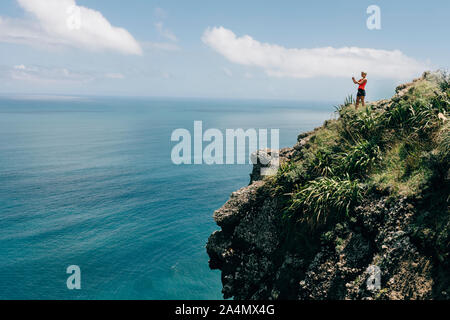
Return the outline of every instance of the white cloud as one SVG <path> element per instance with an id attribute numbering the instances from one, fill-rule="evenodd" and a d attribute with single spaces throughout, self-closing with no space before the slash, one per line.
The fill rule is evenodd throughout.
<path id="1" fill-rule="evenodd" d="M 52 68 L 37 66 L 27 66 L 22 64 L 11 67 L 7 70 L 7 74 L 11 80 L 45 83 L 75 82 L 87 82 L 91 81 L 95 79 L 94 75 L 89 73 L 77 72 L 72 71 L 66 68 Z"/>
<path id="2" fill-rule="evenodd" d="M 68 83 L 87 83 L 95 80 L 108 79 L 113 79 L 118 80 L 126 78 L 123 73 L 115 72 L 107 72 L 107 73 L 87 71 L 83 72 L 71 70 L 64 67 L 46 67 L 40 66 L 19 64 L 12 67 L 1 67 L 0 70 L 1 76 L 10 80 L 30 82 L 43 84 Z"/>
<path id="3" fill-rule="evenodd" d="M 367 48 L 349 47 L 335 48 L 329 47 L 306 49 L 286 48 L 278 45 L 260 42 L 247 35 L 238 38 L 231 30 L 221 27 L 207 28 L 202 37 L 202 41 L 230 61 L 242 65 L 260 67 L 270 76 L 277 77 L 307 78 L 316 77 L 348 77 L 360 71 L 367 71 L 369 75 L 383 78 L 404 79 L 413 77 L 427 69 L 427 65 L 407 56 L 397 49 L 392 51 Z"/>
<path id="4" fill-rule="evenodd" d="M 169 30 L 170 29 L 165 28 L 162 22 L 158 22 L 154 24 L 159 34 L 165 38 L 169 39 L 171 41 L 175 42 L 178 40 L 174 33 Z"/>
<path id="5" fill-rule="evenodd" d="M 18 19 L 0 18 L 0 41 L 6 42 L 21 43 L 36 45 L 60 45 L 76 47 L 91 50 L 109 50 L 119 52 L 125 54 L 142 54 L 142 49 L 140 45 L 126 29 L 112 26 L 108 20 L 98 11 L 81 6 L 76 5 L 75 0 L 17 0 L 18 4 L 28 13 L 31 15 L 32 19 Z"/>

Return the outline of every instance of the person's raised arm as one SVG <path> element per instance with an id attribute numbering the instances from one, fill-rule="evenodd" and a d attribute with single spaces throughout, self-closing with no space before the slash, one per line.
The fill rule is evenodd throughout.
<path id="1" fill-rule="evenodd" d="M 353 76 L 352 79 L 355 84 L 359 84 L 359 85 L 363 84 L 368 80 L 366 79 L 362 79 L 358 81 L 356 81 L 356 80 Z"/>
<path id="2" fill-rule="evenodd" d="M 356 82 L 356 83 L 361 85 L 362 84 L 363 84 L 368 80 L 366 79 L 362 79 Z"/>

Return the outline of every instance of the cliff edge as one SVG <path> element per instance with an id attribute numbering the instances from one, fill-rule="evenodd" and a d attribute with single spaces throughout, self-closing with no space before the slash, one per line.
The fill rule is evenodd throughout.
<path id="1" fill-rule="evenodd" d="M 259 165 L 255 165 L 249 185 L 231 194 L 230 199 L 214 213 L 214 219 L 221 229 L 210 235 L 206 246 L 211 269 L 221 269 L 224 298 L 253 299 L 450 299 L 450 278 L 449 249 L 450 245 L 449 178 L 450 133 L 447 119 L 450 105 L 450 77 L 444 72 L 427 72 L 420 78 L 396 88 L 396 93 L 391 99 L 374 102 L 356 111 L 351 97 L 336 108 L 336 117 L 313 131 L 299 135 L 296 146 L 280 150 L 280 167 L 276 175 L 262 178 L 259 174 Z"/>

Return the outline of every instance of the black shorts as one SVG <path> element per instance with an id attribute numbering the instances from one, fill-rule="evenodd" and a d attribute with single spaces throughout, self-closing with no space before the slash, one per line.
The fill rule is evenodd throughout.
<path id="1" fill-rule="evenodd" d="M 357 97 L 365 97 L 366 95 L 366 93 L 364 89 L 358 89 Z"/>

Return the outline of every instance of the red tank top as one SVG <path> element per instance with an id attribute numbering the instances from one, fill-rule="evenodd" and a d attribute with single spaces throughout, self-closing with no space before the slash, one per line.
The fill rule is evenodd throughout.
<path id="1" fill-rule="evenodd" d="M 364 80 L 366 80 L 361 84 L 359 85 L 358 89 L 366 90 L 365 89 L 365 87 L 367 83 L 367 79 L 361 79 L 357 82 Z"/>

